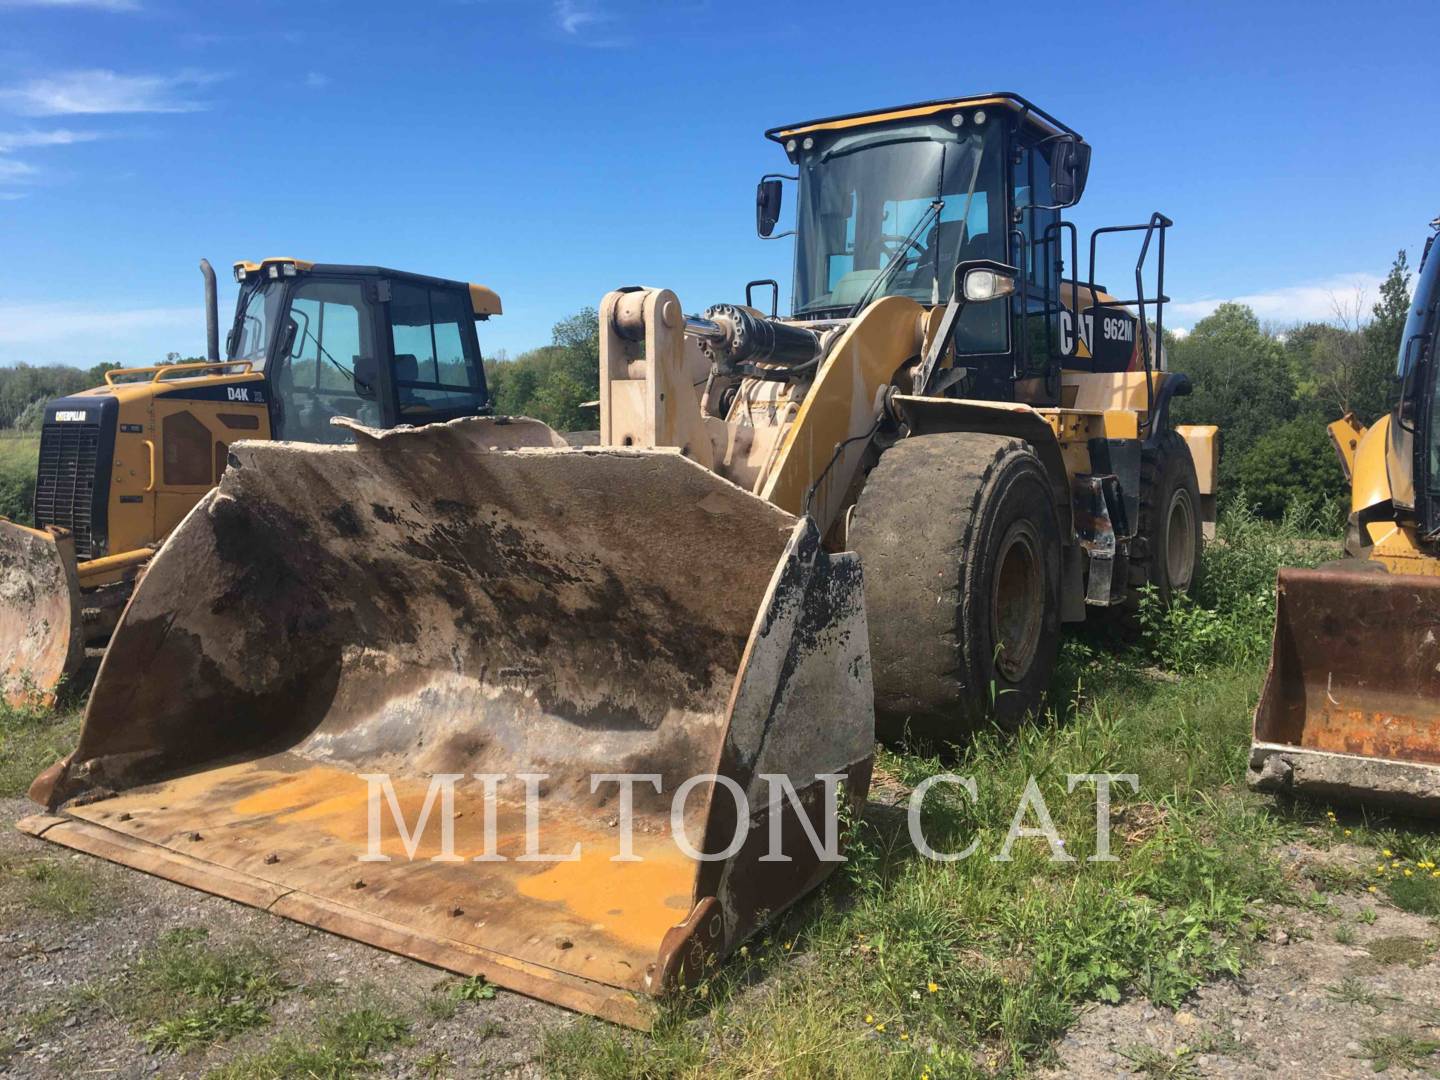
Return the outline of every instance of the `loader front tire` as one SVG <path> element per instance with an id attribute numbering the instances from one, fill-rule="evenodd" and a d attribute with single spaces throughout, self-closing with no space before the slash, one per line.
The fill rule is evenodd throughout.
<path id="1" fill-rule="evenodd" d="M 1059 641 L 1060 539 L 1049 481 L 1039 459 L 1022 439 L 973 433 L 946 433 L 906 438 L 885 452 L 865 482 L 849 527 L 849 545 L 861 555 L 876 695 L 877 734 L 890 742 L 916 737 L 938 743 L 958 742 L 990 721 L 1012 730 L 1038 710 L 1053 673 Z"/>

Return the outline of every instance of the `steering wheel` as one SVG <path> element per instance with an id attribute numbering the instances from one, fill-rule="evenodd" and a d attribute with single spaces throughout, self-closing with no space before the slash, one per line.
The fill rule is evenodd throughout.
<path id="1" fill-rule="evenodd" d="M 893 234 L 881 234 L 880 241 L 882 245 L 890 245 L 889 250 L 885 250 L 884 254 L 887 259 L 894 257 L 897 251 L 907 248 L 911 249 L 917 259 L 923 256 L 928 249 L 916 237 Z"/>

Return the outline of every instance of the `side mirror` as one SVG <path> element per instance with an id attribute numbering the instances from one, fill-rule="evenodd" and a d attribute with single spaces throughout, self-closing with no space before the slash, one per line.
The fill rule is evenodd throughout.
<path id="1" fill-rule="evenodd" d="M 764 239 L 771 236 L 779 219 L 782 202 L 782 182 L 780 178 L 766 177 L 758 183 L 756 193 L 756 226 L 758 235 Z"/>
<path id="2" fill-rule="evenodd" d="M 292 352 L 299 329 L 298 323 L 292 318 L 287 318 L 285 322 L 284 335 L 277 351 L 279 357 L 294 358 Z"/>
<path id="3" fill-rule="evenodd" d="M 227 332 L 226 343 L 226 358 L 235 356 L 237 350 L 238 344 L 239 333 L 237 328 L 233 327 Z"/>
<path id="4" fill-rule="evenodd" d="M 1091 155 L 1091 146 L 1075 136 L 1067 135 L 1056 140 L 1051 153 L 1051 203 L 1059 207 L 1072 207 L 1080 201 L 1086 185 Z"/>
<path id="5" fill-rule="evenodd" d="M 973 268 L 965 272 L 962 287 L 962 294 L 965 301 L 971 303 L 985 302 L 1011 295 L 1016 291 L 1017 280 L 1014 274 L 991 268 Z"/>
<path id="6" fill-rule="evenodd" d="M 353 369 L 352 380 L 357 396 L 369 400 L 374 400 L 377 395 L 376 387 L 379 376 L 379 363 L 375 357 L 355 356 L 353 360 Z"/>

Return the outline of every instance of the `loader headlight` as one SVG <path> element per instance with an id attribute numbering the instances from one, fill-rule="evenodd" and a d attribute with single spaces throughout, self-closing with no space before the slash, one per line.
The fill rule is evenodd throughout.
<path id="1" fill-rule="evenodd" d="M 237 283 L 241 283 L 246 279 L 247 273 L 246 269 L 241 266 L 236 266 L 234 269 L 234 279 Z"/>
<path id="2" fill-rule="evenodd" d="M 1016 280 L 1013 276 L 990 269 L 972 269 L 966 273 L 963 285 L 965 300 L 969 302 L 984 302 L 1014 294 L 1016 288 Z"/>

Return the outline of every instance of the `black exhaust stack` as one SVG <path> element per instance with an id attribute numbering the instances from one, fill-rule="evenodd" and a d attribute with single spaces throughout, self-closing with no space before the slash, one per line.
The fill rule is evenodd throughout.
<path id="1" fill-rule="evenodd" d="M 218 329 L 218 306 L 216 276 L 214 271 L 207 259 L 201 258 L 200 269 L 205 280 L 206 347 L 208 360 L 214 362 L 220 360 Z"/>

